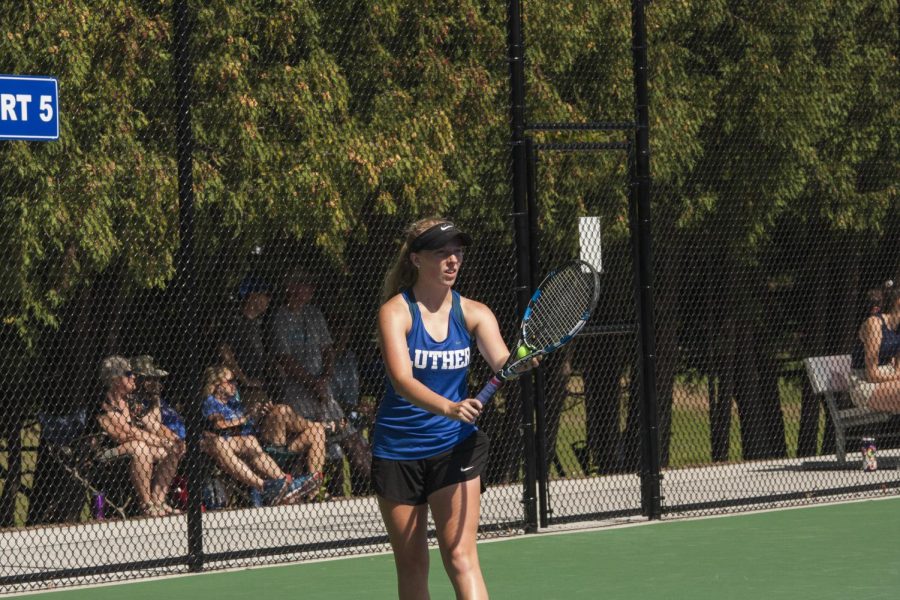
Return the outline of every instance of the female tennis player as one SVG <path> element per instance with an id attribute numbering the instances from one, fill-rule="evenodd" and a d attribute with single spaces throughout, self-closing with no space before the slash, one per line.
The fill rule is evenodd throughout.
<path id="1" fill-rule="evenodd" d="M 852 367 L 849 390 L 851 399 L 856 406 L 865 407 L 876 411 L 900 413 L 900 288 L 889 280 L 884 285 L 880 294 L 879 310 L 868 316 L 860 326 L 855 346 L 852 352 Z"/>
<path id="2" fill-rule="evenodd" d="M 379 342 L 387 374 L 386 393 L 377 412 L 373 440 L 373 483 L 394 554 L 400 599 L 429 599 L 428 584 L 427 512 L 431 508 L 443 562 L 458 598 L 479 599 L 488 597 L 477 554 L 476 540 L 480 509 L 481 476 L 488 459 L 489 439 L 473 425 L 482 411 L 482 403 L 468 395 L 466 382 L 472 340 L 493 371 L 501 368 L 509 355 L 493 312 L 484 304 L 462 297 L 452 289 L 463 263 L 463 249 L 472 239 L 446 219 L 430 218 L 415 222 L 405 231 L 405 241 L 384 282 L 382 304 L 378 314 Z"/>

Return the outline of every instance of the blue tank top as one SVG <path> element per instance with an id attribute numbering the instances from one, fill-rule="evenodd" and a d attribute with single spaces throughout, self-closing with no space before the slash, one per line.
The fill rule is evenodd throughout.
<path id="1" fill-rule="evenodd" d="M 375 457 L 394 460 L 415 460 L 432 457 L 450 449 L 471 435 L 477 429 L 472 425 L 434 414 L 407 401 L 394 390 L 390 378 L 386 376 L 386 393 L 378 409 L 373 436 L 372 452 Z M 402 294 L 408 305 L 412 316 L 412 326 L 407 336 L 407 340 L 414 377 L 435 392 L 454 402 L 467 398 L 467 377 L 471 351 L 471 339 L 465 324 L 458 293 L 451 290 L 452 304 L 447 337 L 442 341 L 435 341 L 424 327 L 419 310 L 411 290 L 403 290 Z"/>
<path id="2" fill-rule="evenodd" d="M 887 325 L 882 314 L 877 314 L 878 317 L 881 321 L 881 331 L 882 337 L 881 344 L 879 348 L 878 365 L 883 366 L 889 364 L 894 356 L 900 355 L 900 332 L 890 329 Z M 857 369 L 861 369 L 865 368 L 865 352 L 862 341 L 857 338 L 852 354 L 852 368 Z"/>

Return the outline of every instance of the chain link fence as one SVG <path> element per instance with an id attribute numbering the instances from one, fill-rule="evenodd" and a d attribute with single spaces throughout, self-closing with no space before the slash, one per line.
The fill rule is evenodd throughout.
<path id="1" fill-rule="evenodd" d="M 900 482 L 897 416 L 854 406 L 847 384 L 859 328 L 876 304 L 867 294 L 900 277 L 898 4 L 894 1 L 768 3 L 578 2 L 236 1 L 72 2 L 35 1 L 0 8 L 0 74 L 48 74 L 59 80 L 60 137 L 52 142 L 0 141 L 0 308 L 0 590 L 8 591 L 388 549 L 370 484 L 368 440 L 384 377 L 374 332 L 381 285 L 408 223 L 425 215 L 445 215 L 474 236 L 458 290 L 491 306 L 507 339 L 513 339 L 524 296 L 553 266 L 584 257 L 601 271 L 602 303 L 582 337 L 546 361 L 533 378 L 504 388 L 479 422 L 493 440 L 482 505 L 482 537 L 507 535 L 568 522 L 640 516 L 669 517 L 897 492 Z M 861 470 L 861 438 L 875 438 L 879 470 Z M 475 360 L 469 387 L 478 387 L 490 373 Z M 649 79 L 649 114 L 634 91 Z M 654 184 L 642 193 L 642 167 L 648 161 Z M 649 134 L 651 155 L 644 154 L 639 133 Z M 642 244 L 652 223 L 652 256 Z"/>
<path id="2" fill-rule="evenodd" d="M 900 473 L 896 470 L 897 418 L 853 413 L 846 390 L 850 359 L 812 360 L 816 357 L 849 355 L 859 343 L 860 326 L 872 308 L 866 295 L 900 276 L 897 127 L 897 3 L 839 2 L 792 5 L 730 3 L 727 11 L 698 6 L 690 14 L 660 9 L 661 28 L 648 32 L 655 64 L 654 98 L 673 98 L 659 109 L 653 130 L 656 311 L 661 462 L 670 467 L 663 480 L 664 510 L 676 515 L 717 513 L 724 507 L 806 501 L 824 495 L 848 498 L 860 493 L 896 493 Z M 884 452 L 883 473 L 860 472 L 860 438 L 874 435 Z M 835 428 L 848 436 L 849 464 L 835 458 Z M 684 88 L 676 81 L 687 72 L 694 84 Z"/>

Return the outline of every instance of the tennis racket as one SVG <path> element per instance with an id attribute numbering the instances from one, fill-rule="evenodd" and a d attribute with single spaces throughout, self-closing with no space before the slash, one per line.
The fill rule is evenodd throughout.
<path id="1" fill-rule="evenodd" d="M 505 381 L 516 378 L 522 372 L 522 368 L 534 358 L 551 353 L 571 341 L 586 324 L 597 304 L 599 296 L 599 276 L 594 268 L 587 262 L 576 260 L 547 275 L 537 288 L 526 307 L 520 327 L 519 337 L 512 353 L 503 367 L 491 377 L 475 398 L 485 405 Z"/>

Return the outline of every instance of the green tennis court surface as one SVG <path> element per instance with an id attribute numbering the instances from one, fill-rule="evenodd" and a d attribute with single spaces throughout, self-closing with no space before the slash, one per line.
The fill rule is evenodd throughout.
<path id="1" fill-rule="evenodd" d="M 674 521 L 631 527 L 523 537 L 480 545 L 480 556 L 491 596 L 500 599 L 729 599 L 892 599 L 900 597 L 900 498 L 694 520 Z M 60 600 L 139 600 L 180 599 L 203 600 L 356 599 L 376 600 L 396 597 L 392 558 L 388 554 L 322 562 L 206 574 L 94 588 L 39 594 L 30 597 Z M 436 551 L 432 552 L 431 594 L 434 599 L 454 598 Z"/>

